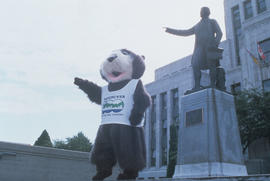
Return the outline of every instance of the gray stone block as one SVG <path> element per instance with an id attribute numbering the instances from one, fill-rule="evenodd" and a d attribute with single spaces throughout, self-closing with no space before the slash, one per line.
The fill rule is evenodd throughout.
<path id="1" fill-rule="evenodd" d="M 197 177 L 220 176 L 234 176 L 247 175 L 246 169 L 243 158 L 237 119 L 235 109 L 233 96 L 225 92 L 209 88 L 181 97 L 181 114 L 179 136 L 177 165 L 175 171 L 174 177 Z"/>

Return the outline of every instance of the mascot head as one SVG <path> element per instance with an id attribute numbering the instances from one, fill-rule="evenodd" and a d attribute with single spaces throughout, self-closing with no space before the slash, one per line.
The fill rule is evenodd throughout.
<path id="1" fill-rule="evenodd" d="M 119 82 L 124 80 L 135 79 L 139 79 L 143 74 L 145 70 L 144 56 L 140 56 L 126 49 L 119 49 L 121 50 L 116 50 L 112 51 L 111 55 L 102 63 L 100 71 L 101 75 L 103 79 L 110 83 L 114 83 Z"/>

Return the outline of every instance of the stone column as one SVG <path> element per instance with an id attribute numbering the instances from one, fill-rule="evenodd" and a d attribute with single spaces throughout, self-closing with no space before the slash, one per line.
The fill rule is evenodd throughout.
<path id="1" fill-rule="evenodd" d="M 156 168 L 159 168 L 161 165 L 161 146 L 160 148 L 161 142 L 161 123 L 160 125 L 161 119 L 161 109 L 160 104 L 161 100 L 161 96 L 162 95 L 158 94 L 156 96 Z"/>
<path id="2" fill-rule="evenodd" d="M 270 8 L 270 1 L 269 0 L 265 0 L 266 6 L 268 11 Z"/>
<path id="3" fill-rule="evenodd" d="M 239 5 L 239 9 L 241 22 L 242 24 L 245 20 L 245 17 L 244 6 L 243 2 L 240 2 Z"/>
<path id="4" fill-rule="evenodd" d="M 170 136 L 170 126 L 172 123 L 172 97 L 171 90 L 168 90 L 167 93 L 167 164 L 169 160 L 169 152 L 170 144 L 169 146 Z"/>
<path id="5" fill-rule="evenodd" d="M 253 11 L 253 16 L 257 16 L 258 12 L 257 11 L 257 5 L 256 0 L 252 0 L 251 2 Z"/>
<path id="6" fill-rule="evenodd" d="M 145 133 L 146 149 L 146 168 L 150 168 L 151 162 L 151 156 L 150 151 L 151 153 L 150 148 L 151 142 L 150 138 L 151 140 L 150 136 L 151 132 L 150 134 L 150 127 L 151 119 L 150 121 L 151 117 L 150 115 L 151 111 L 151 108 L 148 108 L 146 111 L 145 116 L 146 114 L 145 119 Z"/>

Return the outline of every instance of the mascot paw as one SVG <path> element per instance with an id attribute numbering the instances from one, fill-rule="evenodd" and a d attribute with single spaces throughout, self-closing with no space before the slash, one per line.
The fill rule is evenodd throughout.
<path id="1" fill-rule="evenodd" d="M 83 79 L 76 77 L 75 76 L 74 83 L 74 84 L 79 86 L 85 81 Z"/>
<path id="2" fill-rule="evenodd" d="M 129 118 L 130 122 L 132 126 L 136 126 L 141 123 L 142 117 L 143 119 L 143 114 L 137 113 L 136 114 L 133 110 Z"/>

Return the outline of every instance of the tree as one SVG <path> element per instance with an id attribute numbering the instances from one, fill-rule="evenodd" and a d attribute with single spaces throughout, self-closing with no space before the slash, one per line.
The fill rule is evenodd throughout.
<path id="1" fill-rule="evenodd" d="M 37 140 L 36 142 L 35 140 L 34 146 L 38 146 L 51 147 L 53 146 L 49 135 L 47 131 L 45 130 L 47 129 L 45 129 Z"/>
<path id="2" fill-rule="evenodd" d="M 170 138 L 169 145 L 170 143 L 169 154 L 169 160 L 167 170 L 167 176 L 168 178 L 172 178 L 173 174 L 174 174 L 175 168 L 177 157 L 177 145 L 178 141 L 177 136 L 178 132 L 177 134 L 177 128 L 173 123 L 170 127 Z"/>
<path id="3" fill-rule="evenodd" d="M 67 143 L 65 141 L 61 140 L 55 140 L 54 143 L 54 148 L 63 149 L 68 149 Z"/>
<path id="4" fill-rule="evenodd" d="M 81 132 L 79 132 L 79 133 L 71 138 L 66 138 L 66 141 L 58 140 L 54 141 L 54 146 L 55 148 L 71 150 L 86 152 L 90 152 L 91 148 L 92 148 L 92 144 L 88 138 Z"/>
<path id="5" fill-rule="evenodd" d="M 247 149 L 250 144 L 257 139 L 264 137 L 270 138 L 270 93 L 266 93 L 255 89 L 247 90 L 242 91 L 235 95 L 235 101 L 236 109 L 239 125 L 241 140 L 243 148 L 243 153 Z"/>

